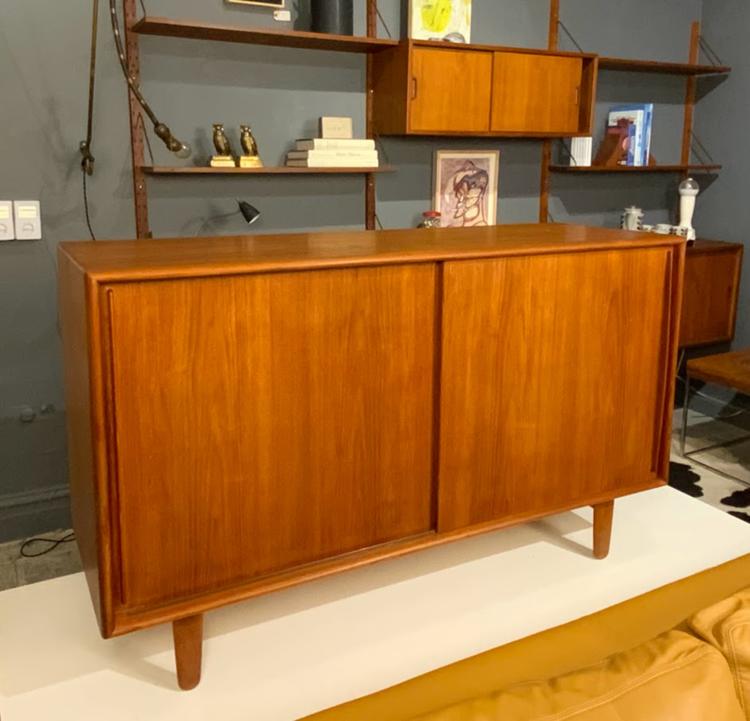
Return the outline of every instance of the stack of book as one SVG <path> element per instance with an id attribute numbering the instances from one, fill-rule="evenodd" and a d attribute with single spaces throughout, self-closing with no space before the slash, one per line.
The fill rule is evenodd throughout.
<path id="1" fill-rule="evenodd" d="M 375 141 L 371 139 L 330 139 L 318 138 L 297 140 L 295 149 L 288 152 L 287 157 L 287 166 L 292 167 L 325 168 L 345 167 L 360 168 L 377 168 L 379 164 L 378 152 L 375 147 Z"/>
<path id="2" fill-rule="evenodd" d="M 608 127 L 614 128 L 624 121 L 628 121 L 628 147 L 627 156 L 622 163 L 628 166 L 640 167 L 649 165 L 654 105 L 648 104 L 625 105 L 612 108 L 608 117 Z"/>

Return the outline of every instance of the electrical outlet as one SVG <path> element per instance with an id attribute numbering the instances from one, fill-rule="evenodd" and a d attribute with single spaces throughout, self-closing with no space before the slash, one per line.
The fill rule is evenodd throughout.
<path id="1" fill-rule="evenodd" d="M 40 207 L 39 201 L 14 201 L 14 212 L 16 239 L 21 240 L 38 240 L 42 238 Z"/>
<path id="2" fill-rule="evenodd" d="M 288 10 L 274 10 L 273 16 L 275 21 L 284 22 L 291 22 L 291 12 Z"/>
<path id="3" fill-rule="evenodd" d="M 0 201 L 0 241 L 6 241 L 15 239 L 13 212 L 13 205 L 12 201 Z"/>

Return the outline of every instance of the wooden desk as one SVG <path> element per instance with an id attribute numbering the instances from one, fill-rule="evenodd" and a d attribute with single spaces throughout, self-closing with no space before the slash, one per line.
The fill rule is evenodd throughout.
<path id="1" fill-rule="evenodd" d="M 680 347 L 690 347 L 729 342 L 734 338 L 743 253 L 742 244 L 700 239 L 687 250 L 685 269 L 684 294 L 680 339 Z"/>
<path id="2" fill-rule="evenodd" d="M 578 507 L 594 505 L 594 556 L 608 553 L 614 498 L 664 484 L 667 476 L 684 245 L 679 238 L 561 225 L 528 225 L 450 230 L 420 230 L 61 244 L 59 265 L 74 523 L 102 632 L 106 637 L 173 621 L 179 685 L 188 689 L 199 682 L 203 611 L 346 569 Z"/>

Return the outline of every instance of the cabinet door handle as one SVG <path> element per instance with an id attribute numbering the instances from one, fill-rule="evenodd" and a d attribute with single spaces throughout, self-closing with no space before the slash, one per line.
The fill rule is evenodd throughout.
<path id="1" fill-rule="evenodd" d="M 412 77 L 411 100 L 415 100 L 417 98 L 418 88 L 418 81 L 416 77 Z"/>

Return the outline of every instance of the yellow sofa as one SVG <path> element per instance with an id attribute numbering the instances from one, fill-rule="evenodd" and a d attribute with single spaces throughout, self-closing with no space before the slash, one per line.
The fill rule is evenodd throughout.
<path id="1" fill-rule="evenodd" d="M 750 554 L 584 618 L 428 673 L 389 689 L 308 717 L 306 721 L 543 721 L 750 721 L 750 589 Z"/>

